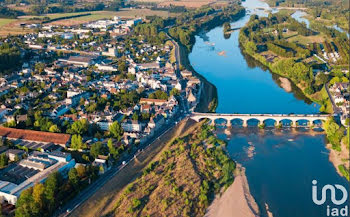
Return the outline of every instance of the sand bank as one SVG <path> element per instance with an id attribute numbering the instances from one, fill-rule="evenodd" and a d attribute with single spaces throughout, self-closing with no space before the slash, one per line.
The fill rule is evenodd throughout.
<path id="1" fill-rule="evenodd" d="M 281 82 L 281 86 L 285 91 L 290 92 L 292 91 L 292 88 L 291 83 L 287 78 L 281 77 L 279 79 Z"/>
<path id="2" fill-rule="evenodd" d="M 249 186 L 244 172 L 244 168 L 238 166 L 238 173 L 235 177 L 235 179 L 233 183 L 221 196 L 217 196 L 213 202 L 208 209 L 204 217 L 255 217 L 259 216 L 259 210 L 257 205 L 254 199 L 251 195 L 249 191 Z"/>
<path id="3" fill-rule="evenodd" d="M 341 144 L 341 151 L 340 152 L 333 149 L 331 144 L 327 144 L 326 148 L 329 149 L 329 161 L 335 166 L 336 170 L 339 175 L 343 176 L 339 169 L 339 165 L 345 165 L 346 168 L 349 168 L 349 151 L 346 147 L 345 144 Z"/>

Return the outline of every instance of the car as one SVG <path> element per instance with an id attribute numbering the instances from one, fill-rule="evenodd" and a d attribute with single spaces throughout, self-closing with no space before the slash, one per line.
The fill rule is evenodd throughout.
<path id="1" fill-rule="evenodd" d="M 67 209 L 66 212 L 69 213 L 71 212 L 71 209 Z"/>
<path id="2" fill-rule="evenodd" d="M 122 165 L 125 165 L 126 163 L 126 161 L 124 161 L 123 160 Z"/>

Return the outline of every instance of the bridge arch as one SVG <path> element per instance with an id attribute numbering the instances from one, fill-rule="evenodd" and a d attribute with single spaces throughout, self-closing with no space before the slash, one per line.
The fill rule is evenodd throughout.
<path id="1" fill-rule="evenodd" d="M 282 126 L 294 126 L 295 124 L 296 123 L 292 120 L 288 118 L 284 118 L 280 120 L 279 123 L 279 124 L 282 123 Z"/>
<path id="2" fill-rule="evenodd" d="M 229 122 L 230 120 L 226 118 L 222 117 L 218 117 L 214 119 L 213 120 L 216 125 L 229 125 Z"/>
<path id="3" fill-rule="evenodd" d="M 302 119 L 299 119 L 295 121 L 297 126 L 307 126 L 311 125 L 312 122 L 309 120 L 304 118 L 300 118 Z"/>
<path id="4" fill-rule="evenodd" d="M 230 120 L 231 124 L 231 125 L 236 126 L 243 126 L 245 121 L 241 118 L 237 117 L 234 118 L 233 118 Z"/>
<path id="5" fill-rule="evenodd" d="M 275 126 L 279 124 L 279 120 L 275 119 L 271 117 L 272 118 L 267 118 L 262 121 L 262 123 L 266 124 L 264 125 L 267 126 Z"/>
<path id="6" fill-rule="evenodd" d="M 258 118 L 253 117 L 246 119 L 245 123 L 246 122 L 245 126 L 258 126 L 262 121 Z"/>

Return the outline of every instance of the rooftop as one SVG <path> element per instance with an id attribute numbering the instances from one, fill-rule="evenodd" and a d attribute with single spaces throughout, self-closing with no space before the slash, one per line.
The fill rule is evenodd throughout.
<path id="1" fill-rule="evenodd" d="M 19 129 L 11 128 L 0 127 L 0 136 L 5 137 L 9 139 L 17 139 L 33 141 L 49 143 L 52 143 L 62 145 L 66 145 L 70 139 L 71 136 L 68 134 L 57 133 L 45 132 L 30 130 Z"/>

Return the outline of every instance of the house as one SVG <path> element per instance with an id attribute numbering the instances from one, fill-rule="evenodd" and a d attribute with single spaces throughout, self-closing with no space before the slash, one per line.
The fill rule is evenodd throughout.
<path id="1" fill-rule="evenodd" d="M 163 115 L 158 114 L 158 115 L 155 116 L 151 118 L 148 124 L 148 127 L 155 130 L 155 131 L 162 127 L 162 126 L 165 122 L 165 119 Z"/>
<path id="2" fill-rule="evenodd" d="M 141 122 L 134 120 L 124 120 L 121 125 L 124 131 L 129 132 L 141 132 L 143 129 L 143 124 Z"/>
<path id="3" fill-rule="evenodd" d="M 109 50 L 105 52 L 102 52 L 102 55 L 107 56 L 114 57 L 118 57 L 119 53 L 117 49 L 118 48 L 112 47 L 107 49 Z"/>
<path id="4" fill-rule="evenodd" d="M 18 149 L 10 149 L 6 151 L 6 155 L 7 155 L 10 161 L 12 161 L 21 160 L 25 154 L 25 151 Z"/>
<path id="5" fill-rule="evenodd" d="M 92 165 L 99 168 L 99 173 L 100 175 L 107 171 L 108 167 L 107 165 L 107 161 L 105 159 L 101 159 L 97 158 L 93 161 Z"/>
<path id="6" fill-rule="evenodd" d="M 153 105 L 159 106 L 163 105 L 167 103 L 167 100 L 158 99 L 142 98 L 140 100 L 140 104 L 144 104 Z"/>
<path id="7" fill-rule="evenodd" d="M 69 64 L 70 64 L 78 66 L 82 66 L 87 67 L 95 63 L 94 61 L 94 57 L 88 56 L 70 56 L 68 60 L 62 60 L 68 63 Z"/>

